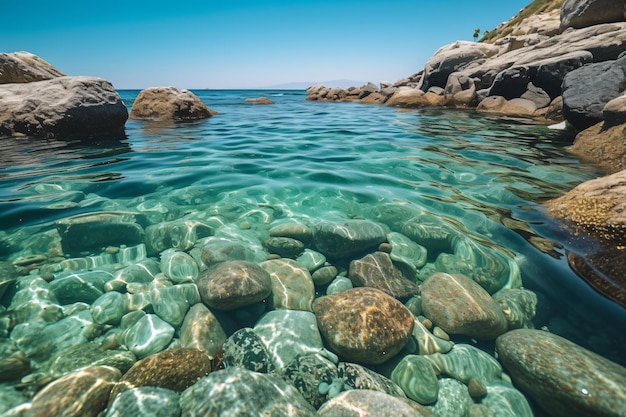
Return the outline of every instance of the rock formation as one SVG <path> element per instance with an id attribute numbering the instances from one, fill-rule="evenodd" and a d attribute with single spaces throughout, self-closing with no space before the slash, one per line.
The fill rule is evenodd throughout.
<path id="1" fill-rule="evenodd" d="M 32 53 L 26 52 L 16 52 L 14 53 L 0 53 L 0 84 L 15 83 L 26 83 L 47 80 L 57 77 L 65 76 L 66 75 L 47 62 Z"/>
<path id="2" fill-rule="evenodd" d="M 209 109 L 199 97 L 187 90 L 182 90 L 175 87 L 151 87 L 141 91 L 137 97 L 131 109 L 130 116 L 131 119 L 162 121 L 163 120 L 172 120 L 176 121 L 187 120 L 195 120 L 208 118 L 218 113 Z"/>

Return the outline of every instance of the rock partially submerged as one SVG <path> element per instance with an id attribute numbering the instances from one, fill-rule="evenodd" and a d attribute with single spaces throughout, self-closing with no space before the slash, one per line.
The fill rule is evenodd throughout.
<path id="1" fill-rule="evenodd" d="M 128 116 L 128 112 L 119 95 L 108 81 L 95 77 L 80 76 L 76 77 L 58 77 L 47 80 L 20 84 L 0 84 L 0 136 L 28 136 L 48 138 L 56 137 L 63 138 L 71 137 L 76 138 L 104 137 L 109 138 L 125 137 L 124 126 Z"/>
<path id="2" fill-rule="evenodd" d="M 167 120 L 179 121 L 184 120 L 195 120 L 208 118 L 218 113 L 207 107 L 205 103 L 197 96 L 188 90 L 182 90 L 176 87 L 151 87 L 141 91 L 133 104 L 130 114 L 130 119 L 162 121 Z"/>

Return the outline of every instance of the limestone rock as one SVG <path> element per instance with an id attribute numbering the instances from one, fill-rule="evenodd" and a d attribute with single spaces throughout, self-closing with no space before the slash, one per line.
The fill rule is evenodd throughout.
<path id="1" fill-rule="evenodd" d="M 626 204 L 625 200 L 626 190 L 626 170 L 617 173 L 582 183 L 566 194 L 547 203 L 548 213 L 554 217 L 572 222 L 575 226 L 604 240 L 622 246 L 626 243 Z"/>
<path id="2" fill-rule="evenodd" d="M 427 278 L 422 287 L 422 308 L 425 316 L 449 334 L 461 334 L 480 339 L 493 339 L 506 331 L 507 327 L 506 319 L 499 306 L 483 288 L 475 282 L 462 275 L 452 275 L 444 273 L 437 273 Z"/>
<path id="3" fill-rule="evenodd" d="M 556 417 L 565 416 L 572 417 L 593 415 L 598 417 L 613 416 L 617 417 L 626 414 L 626 372 L 625 368 L 556 335 L 538 330 L 518 329 L 509 332 L 496 339 L 496 349 L 499 359 L 518 387 L 530 396 L 551 415 Z"/>
<path id="4" fill-rule="evenodd" d="M 386 100 L 385 105 L 391 106 L 408 107 L 419 107 L 429 105 L 428 101 L 424 97 L 425 93 L 421 90 L 417 88 L 405 87 L 399 87 L 390 98 Z"/>
<path id="5" fill-rule="evenodd" d="M 568 150 L 583 160 L 589 162 L 599 165 L 610 173 L 616 173 L 622 170 L 626 169 L 626 141 L 623 140 L 626 136 L 626 122 L 614 126 L 610 126 L 605 122 L 600 122 L 584 130 L 577 135 L 573 145 Z"/>
<path id="6" fill-rule="evenodd" d="M 174 120 L 174 121 L 203 119 L 208 118 L 216 114 L 214 111 L 210 110 L 200 98 L 188 90 L 182 90 L 175 87 L 151 87 L 141 91 L 135 100 L 131 109 L 130 116 L 131 119 L 147 120 Z"/>
<path id="7" fill-rule="evenodd" d="M 560 30 L 563 31 L 568 28 L 582 28 L 603 23 L 619 22 L 626 20 L 625 9 L 625 5 L 623 0 L 616 1 L 614 0 L 565 0 L 561 9 L 561 21 Z"/>
<path id="8" fill-rule="evenodd" d="M 91 416 L 95 417 L 105 409 L 112 388 L 121 375 L 120 371 L 114 368 L 102 366 L 85 368 L 69 374 L 53 382 L 37 393 L 33 399 L 27 415 L 38 416 Z"/>
<path id="9" fill-rule="evenodd" d="M 47 80 L 57 77 L 66 76 L 62 72 L 41 58 L 29 52 L 21 51 L 23 52 L 5 53 L 0 53 L 0 84 L 15 83 L 26 83 Z"/>
<path id="10" fill-rule="evenodd" d="M 512 115 L 532 116 L 537 109 L 536 104 L 532 101 L 526 99 L 516 98 L 508 100 L 501 96 L 489 96 L 480 102 L 477 108 L 480 111 L 491 112 Z"/>
<path id="11" fill-rule="evenodd" d="M 253 104 L 275 104 L 274 101 L 271 100 L 265 97 L 259 97 L 257 98 L 247 98 L 244 100 L 248 103 Z"/>
<path id="12" fill-rule="evenodd" d="M 230 310 L 258 302 L 266 298 L 271 292 L 271 279 L 269 274 L 257 264 L 244 261 L 229 261 L 216 264 L 202 273 L 197 283 L 200 294 L 204 303 L 210 307 L 222 310 Z"/>
<path id="13" fill-rule="evenodd" d="M 349 277 L 355 287 L 365 287 L 374 288 L 382 291 L 391 297 L 403 299 L 419 294 L 420 290 L 418 285 L 408 279 L 392 262 L 389 254 L 377 251 L 360 259 L 354 260 L 350 263 L 349 273 Z"/>
<path id="14" fill-rule="evenodd" d="M 355 288 L 316 299 L 314 310 L 320 330 L 333 351 L 347 360 L 365 364 L 380 364 L 395 356 L 408 342 L 413 326 L 414 320 L 413 316 L 407 308 L 395 299 L 378 290 L 369 288 Z"/>
<path id="15" fill-rule="evenodd" d="M 324 404 L 318 411 L 317 417 L 351 417 L 368 416 L 391 417 L 434 417 L 434 414 L 416 404 L 378 391 L 364 390 L 351 390 L 342 393 Z"/>
<path id="16" fill-rule="evenodd" d="M 21 84 L 0 84 L 0 136 L 28 136 L 48 138 L 54 137 L 75 138 L 90 138 L 97 137 L 120 138 L 125 137 L 124 126 L 128 116 L 128 112 L 119 95 L 108 81 L 94 77 L 80 76 L 76 77 L 57 77 L 49 80 L 32 82 Z"/>
<path id="17" fill-rule="evenodd" d="M 180 403 L 183 416 L 197 416 L 250 417 L 265 416 L 286 417 L 316 417 L 316 411 L 302 396 L 295 388 L 277 376 L 253 372 L 242 368 L 234 367 L 212 373 L 182 393 Z"/>

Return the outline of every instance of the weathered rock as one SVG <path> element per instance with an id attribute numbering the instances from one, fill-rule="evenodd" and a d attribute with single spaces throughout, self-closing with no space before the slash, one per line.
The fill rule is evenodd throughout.
<path id="1" fill-rule="evenodd" d="M 493 339 L 506 331 L 507 327 L 506 319 L 499 306 L 479 284 L 462 275 L 452 275 L 444 273 L 437 273 L 427 278 L 422 287 L 422 308 L 425 316 L 448 333 L 453 334 L 461 334 L 480 339 Z"/>
<path id="2" fill-rule="evenodd" d="M 508 100 L 501 96 L 489 96 L 480 102 L 477 108 L 478 111 L 492 112 L 513 115 L 532 116 L 537 109 L 536 104 L 532 101 L 520 98 L 516 98 Z"/>
<path id="3" fill-rule="evenodd" d="M 392 297 L 401 299 L 410 297 L 419 294 L 420 290 L 418 285 L 408 279 L 392 262 L 389 254 L 377 251 L 362 258 L 350 262 L 349 277 L 355 287 L 365 287 L 374 288 L 382 291 Z"/>
<path id="4" fill-rule="evenodd" d="M 386 240 L 386 231 L 381 225 L 367 220 L 348 220 L 342 223 L 324 222 L 317 223 L 314 229 L 314 241 L 318 250 L 328 257 L 333 258 L 339 258 L 352 256 L 363 252 L 376 246 Z"/>
<path id="5" fill-rule="evenodd" d="M 551 103 L 551 99 L 549 95 L 542 89 L 538 87 L 531 83 L 529 83 L 526 90 L 526 91 L 519 97 L 523 99 L 528 100 L 534 103 L 537 109 L 547 107 Z"/>
<path id="6" fill-rule="evenodd" d="M 445 88 L 445 99 L 448 106 L 463 108 L 476 105 L 477 96 L 476 87 L 473 79 L 461 74 L 452 73 L 448 78 Z"/>
<path id="7" fill-rule="evenodd" d="M 609 101 L 603 108 L 602 113 L 603 118 L 607 124 L 611 126 L 626 123 L 626 93 Z"/>
<path id="8" fill-rule="evenodd" d="M 626 414 L 626 369 L 561 337 L 543 331 L 523 329 L 509 331 L 496 340 L 496 348 L 499 359 L 518 387 L 529 395 L 551 415 L 572 417 L 581 416 L 620 416 Z"/>
<path id="9" fill-rule="evenodd" d="M 119 95 L 108 81 L 94 77 L 80 76 L 76 77 L 58 77 L 43 81 L 31 82 L 23 84 L 0 84 L 0 136 L 29 136 L 46 138 L 57 137 L 89 138 L 100 137 L 121 138 L 125 136 L 124 126 L 128 116 L 128 112 Z"/>
<path id="10" fill-rule="evenodd" d="M 206 105 L 199 97 L 187 90 L 182 90 L 175 87 L 153 87 L 142 90 L 134 101 L 130 114 L 130 119 L 149 120 L 173 120 L 175 121 L 204 119 L 212 116 L 217 113 L 209 109 Z"/>
<path id="11" fill-rule="evenodd" d="M 211 365 L 209 357 L 203 352 L 197 349 L 173 348 L 150 356 L 134 364 L 119 381 L 111 391 L 111 402 L 119 394 L 129 389 L 146 386 L 165 388 L 177 392 L 183 391 L 211 372 Z"/>
<path id="12" fill-rule="evenodd" d="M 333 351 L 347 360 L 365 364 L 380 364 L 395 356 L 408 342 L 413 326 L 414 320 L 413 316 L 407 308 L 395 299 L 378 290 L 369 288 L 355 288 L 316 299 L 314 310 L 320 330 Z"/>
<path id="13" fill-rule="evenodd" d="M 626 20 L 625 5 L 623 0 L 613 1 L 615 0 L 565 0 L 561 9 L 561 21 L 560 30 L 563 31 L 568 28 L 581 28 L 604 23 L 618 22 Z"/>
<path id="14" fill-rule="evenodd" d="M 96 416 L 105 409 L 112 389 L 115 383 L 121 376 L 120 370 L 109 367 L 92 367 L 82 369 L 67 375 L 49 384 L 34 397 L 28 413 L 29 416 Z"/>
<path id="15" fill-rule="evenodd" d="M 38 81 L 48 80 L 53 78 L 65 76 L 66 75 L 41 58 L 29 52 L 21 51 L 23 52 L 5 53 L 0 53 L 0 84 L 15 83 L 28 83 Z"/>
<path id="16" fill-rule="evenodd" d="M 155 417 L 180 417 L 181 411 L 179 404 L 179 395 L 177 392 L 163 388 L 146 386 L 132 389 L 126 391 L 117 396 L 111 405 L 107 410 L 105 417 L 115 417 L 138 416 L 149 415 Z"/>
<path id="17" fill-rule="evenodd" d="M 256 98 L 247 98 L 244 100 L 248 103 L 253 104 L 275 104 L 275 102 L 265 97 L 260 97 Z"/>
<path id="18" fill-rule="evenodd" d="M 399 87 L 394 93 L 388 100 L 384 103 L 389 106 L 410 107 L 417 107 L 424 106 L 428 105 L 428 101 L 424 97 L 425 93 L 421 90 L 417 88 L 405 87 Z"/>
<path id="19" fill-rule="evenodd" d="M 610 173 L 616 173 L 622 170 L 626 169 L 626 141 L 623 140 L 626 135 L 626 122 L 615 126 L 607 126 L 607 122 L 601 122 L 584 130 L 577 135 L 573 145 L 568 150 L 584 161 L 590 162 L 598 165 L 605 169 Z"/>
<path id="20" fill-rule="evenodd" d="M 383 104 L 387 101 L 388 97 L 388 96 L 381 94 L 379 92 L 375 92 L 368 94 L 360 99 L 361 103 L 368 104 Z"/>
<path id="21" fill-rule="evenodd" d="M 626 190 L 626 170 L 614 174 L 585 182 L 576 187 L 566 194 L 547 203 L 549 215 L 572 222 L 577 227 L 606 241 L 622 246 L 626 243 L 626 204 L 625 200 Z"/>
<path id="22" fill-rule="evenodd" d="M 623 94 L 626 83 L 626 54 L 617 60 L 590 64 L 570 72 L 563 79 L 562 91 L 565 118 L 573 125 L 579 129 L 585 129 L 601 121 L 603 116 L 602 112 L 604 107 L 607 103 Z"/>
<path id="23" fill-rule="evenodd" d="M 253 372 L 242 368 L 234 367 L 212 373 L 182 393 L 180 403 L 182 410 L 182 416 L 207 416 L 211 415 L 229 417 L 254 417 L 262 415 L 280 417 L 316 417 L 316 411 L 302 396 L 297 390 L 282 379 L 272 375 Z M 253 400 L 250 393 L 254 395 Z"/>
<path id="24" fill-rule="evenodd" d="M 216 264 L 202 273 L 197 283 L 199 291 L 203 301 L 207 306 L 221 310 L 230 310 L 255 303 L 261 301 L 271 294 L 271 276 L 262 268 L 256 264 L 244 261 L 229 261 Z"/>
<path id="25" fill-rule="evenodd" d="M 340 394 L 324 404 L 318 411 L 317 417 L 351 417 L 368 416 L 391 417 L 434 417 L 434 414 L 416 404 L 378 391 L 366 390 L 350 390 Z"/>

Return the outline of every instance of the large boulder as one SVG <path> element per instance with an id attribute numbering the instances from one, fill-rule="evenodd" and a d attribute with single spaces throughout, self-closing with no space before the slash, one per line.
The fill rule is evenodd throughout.
<path id="1" fill-rule="evenodd" d="M 0 84 L 13 83 L 27 83 L 37 81 L 49 80 L 53 78 L 65 76 L 66 75 L 44 60 L 33 54 L 28 52 L 15 52 L 13 53 L 0 53 Z"/>
<path id="2" fill-rule="evenodd" d="M 604 107 L 602 111 L 603 118 L 607 123 L 609 125 L 616 125 L 626 123 L 626 93 L 620 96 L 609 101 Z"/>
<path id="3" fill-rule="evenodd" d="M 626 2 L 623 0 L 565 0 L 561 9 L 561 21 L 560 30 L 563 31 L 568 28 L 582 28 L 603 23 L 607 23 L 624 21 L 626 16 Z"/>
<path id="4" fill-rule="evenodd" d="M 615 173 L 626 169 L 626 140 L 626 121 L 620 124 L 612 125 L 605 121 L 592 126 L 577 134 L 573 145 L 568 150 L 577 156 L 581 159 L 591 163 L 599 165 L 610 173 Z"/>
<path id="5" fill-rule="evenodd" d="M 563 93 L 564 115 L 569 122 L 580 130 L 585 129 L 603 120 L 603 109 L 608 102 L 620 96 L 626 88 L 626 54 L 617 60 L 586 65 L 567 74 L 564 79 L 562 87 Z"/>
<path id="6" fill-rule="evenodd" d="M 0 84 L 0 136 L 69 137 L 124 137 L 124 124 L 128 118 L 128 112 L 119 95 L 109 81 L 100 78 L 83 76 L 76 77 L 57 77 L 49 80 L 18 84 Z"/>
<path id="7" fill-rule="evenodd" d="M 620 416 L 626 415 L 626 369 L 623 367 L 556 335 L 540 330 L 519 329 L 505 333 L 496 340 L 496 349 L 498 358 L 517 387 L 532 397 L 550 416 L 559 417 L 595 416 L 599 417 Z"/>
<path id="8" fill-rule="evenodd" d="M 195 120 L 208 118 L 217 113 L 209 109 L 203 101 L 198 96 L 187 90 L 182 90 L 175 87 L 153 87 L 142 90 L 134 101 L 130 114 L 131 119 L 164 121 L 162 120 L 170 120 L 178 121 L 187 120 Z"/>

